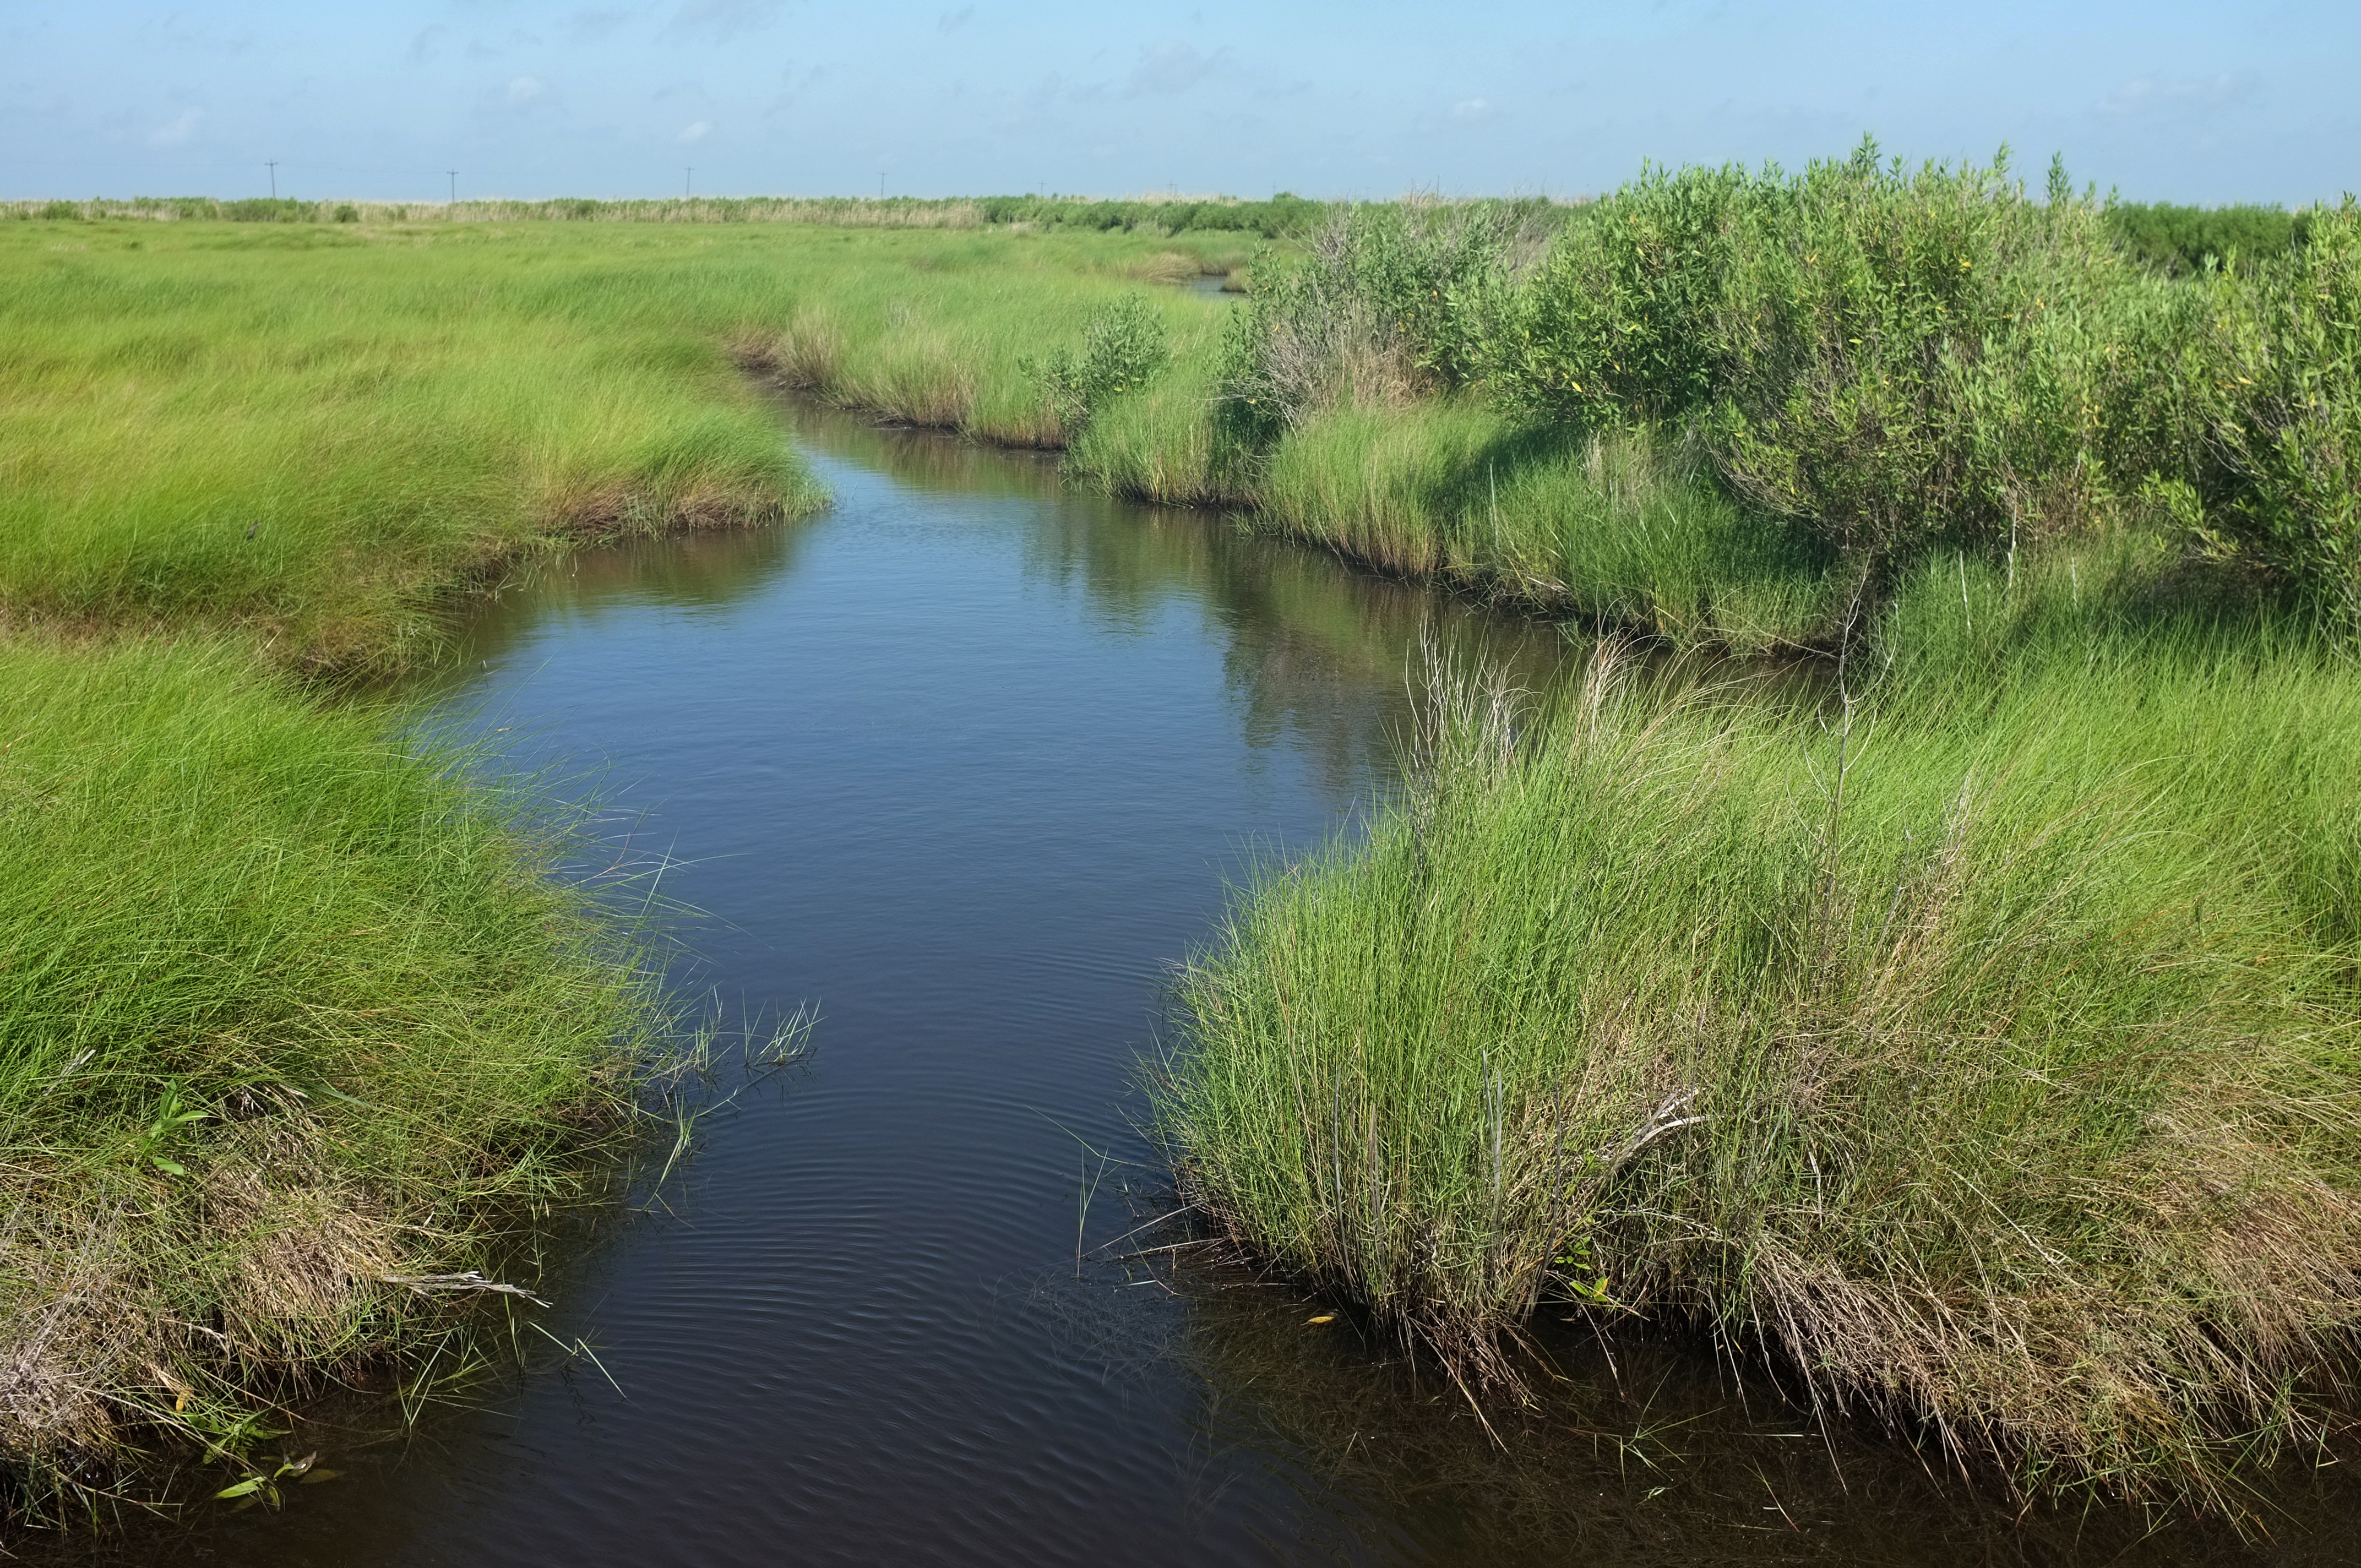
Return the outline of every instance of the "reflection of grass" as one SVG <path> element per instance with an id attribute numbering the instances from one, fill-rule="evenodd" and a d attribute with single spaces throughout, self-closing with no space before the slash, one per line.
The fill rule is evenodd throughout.
<path id="1" fill-rule="evenodd" d="M 2158 634 L 1986 669 L 1955 658 L 1809 741 L 1774 713 L 1707 695 L 1642 700 L 1603 665 L 1582 693 L 1537 716 L 1463 700 L 1439 731 L 1422 787 L 1356 850 L 1268 880 L 1184 988 L 1192 1039 L 1168 1100 L 1169 1124 L 1194 1190 L 1244 1245 L 1342 1290 L 1474 1376 L 1503 1371 L 1499 1347 L 1536 1303 L 1600 1281 L 1620 1305 L 1699 1314 L 1734 1345 L 1763 1343 L 1792 1361 L 1829 1404 L 1927 1422 L 1961 1455 L 2003 1454 L 2028 1482 L 2221 1491 L 2229 1470 L 2323 1430 L 2314 1373 L 2345 1363 L 2361 1277 L 2361 1104 L 2351 1089 L 2361 848 L 2347 794 L 2361 768 L 2359 697 L 2340 664 L 2303 654 L 2227 656 Z"/>
<path id="2" fill-rule="evenodd" d="M 2138 1508 L 2029 1508 L 1959 1483 L 1937 1453 L 1798 1409 L 1770 1380 L 1716 1365 L 1700 1346 L 1625 1332 L 1607 1343 L 1548 1312 L 1532 1326 L 1528 1402 L 1488 1404 L 1482 1421 L 1440 1368 L 1417 1357 L 1385 1358 L 1344 1319 L 1321 1326 L 1307 1320 L 1332 1309 L 1279 1284 L 1201 1265 L 1158 1268 L 1189 1303 L 1168 1353 L 1199 1379 L 1198 1442 L 1225 1474 L 1253 1465 L 1298 1497 L 1294 1513 L 1273 1526 L 1281 1562 L 1440 1561 L 1512 1565 L 1597 1561 L 1640 1565 L 1907 1563 L 2249 1563 L 2258 1559 L 2225 1527 L 2167 1521 Z M 2349 1487 L 2314 1500 L 2294 1486 L 2279 1494 L 2288 1562 L 2337 1562 L 2355 1500 Z"/>

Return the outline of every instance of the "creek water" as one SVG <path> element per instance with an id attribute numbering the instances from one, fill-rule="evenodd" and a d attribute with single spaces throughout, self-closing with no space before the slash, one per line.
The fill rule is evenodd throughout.
<path id="1" fill-rule="evenodd" d="M 2117 1514 L 2024 1514 L 1895 1442 L 1814 1421 L 1692 1345 L 1598 1345 L 1568 1325 L 1540 1325 L 1565 1382 L 1485 1423 L 1447 1380 L 1389 1356 L 1296 1288 L 1134 1251 L 1170 1234 L 1118 1241 L 1165 1201 L 1138 1082 L 1161 1047 L 1171 966 L 1212 938 L 1239 879 L 1345 834 L 1390 785 L 1423 648 L 1509 663 L 1532 687 L 1565 677 L 1581 649 L 1553 626 L 1503 618 L 1239 532 L 1220 518 L 1128 507 L 1063 488 L 1051 464 L 784 405 L 781 413 L 837 497 L 830 511 L 796 526 L 583 554 L 502 594 L 471 627 L 471 674 L 447 699 L 451 721 L 487 732 L 521 768 L 560 759 L 566 789 L 595 790 L 621 857 L 667 860 L 663 893 L 702 913 L 681 926 L 680 984 L 748 1015 L 816 1013 L 803 1062 L 741 1088 L 662 1188 L 566 1242 L 525 1375 L 484 1382 L 404 1428 L 370 1398 L 323 1408 L 298 1437 L 337 1478 L 290 1490 L 283 1512 L 204 1510 L 189 1525 L 75 1548 L 77 1559 L 356 1564 L 1871 1563 L 2342 1561 L 2361 1509 L 2308 1478 L 2286 1484 L 2275 1543 Z"/>

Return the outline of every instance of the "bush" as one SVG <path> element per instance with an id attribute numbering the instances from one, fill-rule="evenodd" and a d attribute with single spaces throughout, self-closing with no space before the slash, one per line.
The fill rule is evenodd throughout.
<path id="1" fill-rule="evenodd" d="M 2054 165 L 2047 201 L 2030 200 L 2004 167 L 1883 164 L 1868 141 L 1849 160 L 1817 162 L 1795 178 L 1728 168 L 1652 174 L 1608 200 L 1592 221 L 1569 227 L 1496 335 L 1490 379 L 1510 399 L 1547 415 L 1592 422 L 1677 419 L 1700 427 L 1724 478 L 1741 494 L 1879 569 L 1936 539 L 1999 548 L 2028 532 L 2069 527 L 2089 509 L 2103 477 L 2095 449 L 2109 361 L 2098 346 L 2114 263 L 2099 207 L 2072 192 Z"/>
<path id="2" fill-rule="evenodd" d="M 333 221 L 338 224 L 358 223 L 360 216 L 357 207 L 351 203 L 340 203 L 334 209 Z"/>
<path id="3" fill-rule="evenodd" d="M 2122 250 L 2146 267 L 2169 278 L 2202 273 L 2209 260 L 2225 267 L 2252 267 L 2307 243 L 2311 215 L 2263 205 L 2240 204 L 2210 209 L 2165 203 L 2117 203 L 2106 210 L 2108 229 Z"/>
<path id="4" fill-rule="evenodd" d="M 1147 383 L 1170 356 L 1162 320 L 1144 298 L 1133 294 L 1102 308 L 1088 320 L 1080 353 L 1060 347 L 1040 362 L 1025 361 L 1025 369 L 1037 380 L 1069 435 L 1082 430 L 1113 399 Z"/>
<path id="5" fill-rule="evenodd" d="M 2182 332 L 2174 389 L 2182 412 L 2183 442 L 2197 448 L 2187 478 L 2165 470 L 2151 482 L 2175 500 L 2198 538 L 2214 552 L 2254 562 L 2288 579 L 2353 630 L 2361 630 L 2361 211 L 2349 197 L 2341 207 L 2314 216 L 2309 242 L 2236 274 L 2217 274 L 2202 281 L 2203 292 L 2193 332 Z"/>
<path id="6" fill-rule="evenodd" d="M 232 222 L 269 223 L 294 223 L 307 221 L 313 216 L 313 204 L 287 198 L 250 198 L 223 203 L 220 217 Z"/>
<path id="7" fill-rule="evenodd" d="M 1267 440 L 1331 409 L 1383 407 L 1465 384 L 1475 376 L 1493 300 L 1508 278 L 1514 246 L 1528 215 L 1521 205 L 1488 203 L 1364 205 L 1344 209 L 1311 241 L 1309 255 L 1291 268 L 1258 262 L 1248 304 L 1233 317 L 1225 359 L 1232 419 Z"/>

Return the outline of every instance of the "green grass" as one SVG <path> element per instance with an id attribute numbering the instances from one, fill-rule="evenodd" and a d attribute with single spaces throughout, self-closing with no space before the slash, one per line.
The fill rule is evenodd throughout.
<path id="1" fill-rule="evenodd" d="M 1474 1379 L 1514 1379 L 1514 1332 L 1541 1302 L 1698 1321 L 1740 1353 L 1768 1354 L 1811 1400 L 1889 1420 L 1969 1462 L 1999 1461 L 2024 1485 L 2233 1499 L 2235 1472 L 2326 1430 L 2361 1312 L 2361 1096 L 2355 1088 L 2361 845 L 2348 791 L 2361 770 L 2361 693 L 2341 663 L 2251 633 L 2243 652 L 2168 620 L 2052 649 L 2029 630 L 1997 674 L 1967 660 L 1896 665 L 1854 716 L 1799 720 L 1744 687 L 1653 690 L 1610 649 L 1582 689 L 1532 711 L 1465 682 L 1445 686 L 1419 786 L 1367 839 L 1264 879 L 1182 985 L 1189 1036 L 1163 1094 L 1165 1124 L 1191 1194 L 1240 1246 L 1348 1296 Z"/>
<path id="2" fill-rule="evenodd" d="M 2229 1498 L 2238 1466 L 2322 1430 L 2322 1388 L 2346 1371 L 2361 1255 L 2353 1059 L 2361 875 L 2348 787 L 2361 773 L 2361 687 L 2290 613 L 2268 560 L 2205 561 L 2147 510 L 1953 542 L 1935 518 L 1862 573 L 1821 523 L 1743 503 L 1700 426 L 1567 422 L 1500 401 L 1416 345 L 1304 331 L 1344 359 L 1294 380 L 1342 391 L 1275 422 L 1239 413 L 1233 302 L 1172 286 L 1254 259 L 1237 234 L 961 225 L 910 209 L 905 227 L 747 222 L 221 223 L 29 219 L 0 225 L 0 806 L 38 847 L 0 875 L 2 1011 L 20 1229 L 0 1276 L 0 1354 L 28 1390 L 0 1445 L 54 1477 L 157 1420 L 224 1423 L 250 1393 L 398 1346 L 423 1306 L 384 1277 L 471 1266 L 515 1210 L 563 1196 L 606 1136 L 662 1009 L 618 929 L 550 881 L 525 797 L 488 794 L 367 707 L 325 706 L 292 678 L 431 663 L 452 600 L 522 554 L 628 532 L 783 519 L 817 502 L 744 372 L 895 420 L 1068 453 L 1069 469 L 1118 495 L 1220 507 L 1380 568 L 1716 651 L 1828 650 L 1852 626 L 1853 723 L 1783 686 L 1644 685 L 1611 656 L 1586 692 L 1528 708 L 1453 687 L 1412 792 L 1367 839 L 1265 881 L 1183 986 L 1191 1030 L 1163 1104 L 1183 1175 L 1238 1245 L 1355 1298 L 1469 1377 L 1514 1379 L 1517 1326 L 1545 1299 L 1697 1320 L 1839 1408 L 1869 1410 L 2040 1485 Z M 1071 430 L 1038 368 L 1125 300 L 1146 300 L 1171 356 Z"/>
<path id="3" fill-rule="evenodd" d="M 159 1440 L 252 1436 L 272 1400 L 450 1334 L 467 1292 L 423 1296 L 393 1279 L 494 1266 L 511 1231 L 594 1182 L 669 1020 L 630 920 L 555 878 L 539 797 L 465 767 L 351 679 L 433 665 L 448 648 L 449 609 L 522 556 L 635 533 L 790 520 L 823 499 L 741 366 L 769 332 L 829 311 L 909 412 L 1021 425 L 1038 415 L 1016 356 L 1110 299 L 1148 289 L 1183 330 L 1219 311 L 1170 287 L 1231 254 L 1140 238 L 763 225 L 398 223 L 372 209 L 347 224 L 25 220 L 0 228 L 0 811 L 13 850 L 0 874 L 0 1074 L 11 1228 L 0 1245 L 0 1445 L 25 1511 L 55 1512 L 151 1485 L 137 1463 Z M 949 404 L 929 378 L 949 376 L 982 400 Z"/>
<path id="4" fill-rule="evenodd" d="M 14 1506 L 38 1515 L 144 1492 L 157 1437 L 252 1439 L 269 1400 L 448 1334 L 469 1292 L 421 1294 L 396 1280 L 495 1266 L 510 1229 L 588 1190 L 628 1124 L 639 1074 L 669 1023 L 632 923 L 556 879 L 535 793 L 497 785 L 405 728 L 401 709 L 303 682 L 431 664 L 447 645 L 446 609 L 522 554 L 640 532 L 776 521 L 818 504 L 818 489 L 726 353 L 727 330 L 769 299 L 775 275 L 692 245 L 559 248 L 486 230 L 34 222 L 0 236 L 0 782 L 10 855 L 0 873 L 0 1086 L 10 1228 L 0 1244 L 0 1452 L 17 1477 Z"/>
<path id="5" fill-rule="evenodd" d="M 1212 361 L 1227 304 L 1172 286 L 1243 264 L 1248 253 L 1234 237 L 1192 234 L 1167 238 L 993 232 L 960 236 L 841 235 L 834 243 L 800 236 L 775 248 L 784 271 L 765 313 L 750 312 L 733 344 L 741 364 L 836 404 L 1001 444 L 1062 448 L 1070 436 L 1034 365 L 1056 345 L 1078 345 L 1093 314 L 1126 297 L 1148 299 L 1164 327 L 1182 378 Z M 1207 407 L 1193 401 L 1172 408 L 1183 421 L 1205 418 Z"/>
<path id="6" fill-rule="evenodd" d="M 773 521 L 816 505 L 816 490 L 696 311 L 731 310 L 755 284 L 741 276 L 664 315 L 662 265 L 639 277 L 618 258 L 477 243 L 191 225 L 150 225 L 145 236 L 115 225 L 83 249 L 54 250 L 50 225 L 0 229 L 0 265 L 10 277 L 0 354 L 0 598 L 13 620 L 73 624 L 250 626 L 295 663 L 389 669 L 429 656 L 447 598 L 522 552 L 626 532 Z"/>
<path id="7" fill-rule="evenodd" d="M 500 1234 L 522 1215 L 583 1193 L 598 1175 L 588 1157 L 626 1133 L 634 1082 L 668 1023 L 655 977 L 617 920 L 548 873 L 562 841 L 520 826 L 534 801 L 475 777 L 460 757 L 353 703 L 322 707 L 268 674 L 239 641 L 183 637 L 0 649 L 0 828 L 11 849 L 0 875 L 0 1135 L 10 1219 L 0 1235 L 0 1448 L 20 1471 L 18 1507 L 38 1512 L 126 1486 L 115 1468 L 159 1426 L 209 1436 L 252 1410 L 252 1395 L 283 1396 L 450 1329 L 453 1305 L 392 1281 L 497 1265 Z"/>

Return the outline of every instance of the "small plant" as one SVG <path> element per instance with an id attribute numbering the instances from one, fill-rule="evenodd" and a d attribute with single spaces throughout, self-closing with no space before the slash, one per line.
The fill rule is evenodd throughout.
<path id="1" fill-rule="evenodd" d="M 334 211 L 333 221 L 338 224 L 357 223 L 360 219 L 360 214 L 357 205 L 348 203 L 338 204 Z"/>
<path id="2" fill-rule="evenodd" d="M 216 1500 L 236 1500 L 241 1508 L 258 1503 L 274 1510 L 283 1506 L 280 1485 L 283 1480 L 305 1486 L 333 1479 L 339 1472 L 316 1466 L 317 1453 L 313 1452 L 297 1460 L 282 1454 L 275 1466 L 268 1469 L 256 1466 L 247 1477 L 215 1492 Z"/>
<path id="3" fill-rule="evenodd" d="M 1086 323 L 1081 352 L 1055 349 L 1044 361 L 1023 361 L 1026 371 L 1037 381 L 1068 433 L 1078 433 L 1114 399 L 1145 385 L 1170 359 L 1170 352 L 1161 319 L 1143 296 L 1131 295 L 1100 309 Z"/>
<path id="4" fill-rule="evenodd" d="M 186 1108 L 182 1100 L 181 1083 L 175 1079 L 169 1080 L 149 1124 L 138 1138 L 134 1159 L 172 1177 L 187 1177 L 186 1167 L 162 1152 L 166 1145 L 177 1135 L 211 1116 L 209 1112 Z"/>

